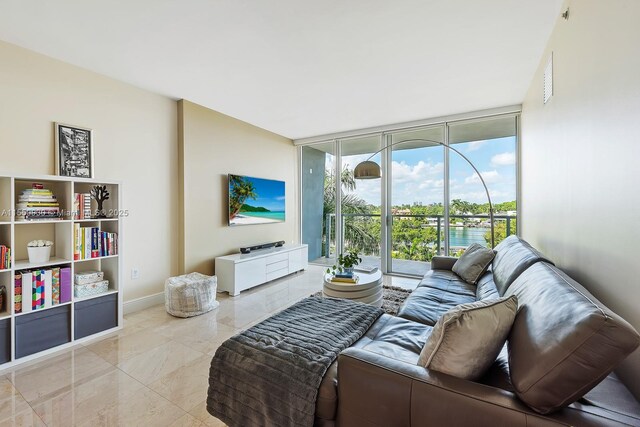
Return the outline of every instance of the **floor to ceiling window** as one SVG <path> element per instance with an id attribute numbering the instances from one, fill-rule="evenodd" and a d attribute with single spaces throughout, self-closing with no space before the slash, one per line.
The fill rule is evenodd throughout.
<path id="1" fill-rule="evenodd" d="M 473 163 L 480 172 L 488 188 L 493 204 L 495 233 L 494 238 L 496 245 L 510 234 L 515 234 L 517 205 L 516 200 L 516 117 L 500 117 L 488 119 L 474 120 L 452 123 L 448 125 L 449 144 L 462 153 Z M 489 246 L 491 240 L 490 231 L 488 198 L 478 176 L 467 162 L 455 153 L 451 153 L 449 159 L 449 254 L 459 256 L 471 243 L 478 243 Z"/>
<path id="2" fill-rule="evenodd" d="M 309 261 L 333 265 L 336 254 L 351 250 L 359 251 L 365 264 L 380 267 L 384 272 L 421 277 L 429 269 L 432 257 L 438 254 L 458 255 L 473 242 L 490 246 L 490 233 L 487 198 L 478 176 L 462 157 L 437 143 L 442 142 L 463 153 L 478 169 L 488 187 L 494 205 L 495 243 L 516 232 L 517 194 L 517 115 L 511 114 L 480 119 L 447 122 L 426 126 L 332 140 L 301 146 L 301 199 L 302 217 L 301 230 L 302 242 L 309 244 Z M 374 180 L 354 180 L 352 171 L 358 163 L 373 155 L 372 160 L 381 165 L 382 178 Z M 382 147 L 389 147 L 381 153 L 374 154 Z"/>

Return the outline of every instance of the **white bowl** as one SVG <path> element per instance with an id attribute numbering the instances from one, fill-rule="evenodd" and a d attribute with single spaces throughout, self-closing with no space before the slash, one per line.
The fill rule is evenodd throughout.
<path id="1" fill-rule="evenodd" d="M 28 251 L 29 261 L 32 264 L 41 263 L 45 263 L 49 261 L 52 247 L 48 246 L 49 247 L 27 247 Z"/>

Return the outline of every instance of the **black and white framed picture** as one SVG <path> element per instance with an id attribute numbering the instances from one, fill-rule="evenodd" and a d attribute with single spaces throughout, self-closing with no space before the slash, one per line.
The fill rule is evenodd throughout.
<path id="1" fill-rule="evenodd" d="M 55 123 L 55 171 L 57 175 L 64 176 L 82 178 L 93 178 L 93 159 L 92 130 L 59 123 Z"/>

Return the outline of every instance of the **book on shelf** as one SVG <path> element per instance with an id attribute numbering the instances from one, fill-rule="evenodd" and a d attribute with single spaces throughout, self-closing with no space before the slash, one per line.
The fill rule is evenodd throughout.
<path id="1" fill-rule="evenodd" d="M 4 245 L 0 245 L 0 270 L 10 269 L 11 267 L 11 249 L 8 247 Z"/>
<path id="2" fill-rule="evenodd" d="M 23 190 L 20 194 L 16 206 L 16 219 L 29 221 L 38 220 L 56 220 L 61 218 L 60 211 L 60 206 L 56 197 L 51 190 L 45 189 L 43 184 L 33 183 L 32 188 Z"/>
<path id="3" fill-rule="evenodd" d="M 81 260 L 116 255 L 118 250 L 117 239 L 117 233 L 112 233 L 103 231 L 98 227 L 82 227 L 77 222 L 74 226 L 74 260 Z"/>
<path id="4" fill-rule="evenodd" d="M 70 267 L 55 267 L 48 269 L 39 269 L 17 272 L 14 277 L 14 309 L 15 313 L 26 313 L 54 306 L 71 301 L 71 272 Z"/>
<path id="5" fill-rule="evenodd" d="M 73 213 L 74 219 L 82 220 L 83 219 L 92 219 L 91 200 L 91 193 L 75 193 L 74 196 Z"/>

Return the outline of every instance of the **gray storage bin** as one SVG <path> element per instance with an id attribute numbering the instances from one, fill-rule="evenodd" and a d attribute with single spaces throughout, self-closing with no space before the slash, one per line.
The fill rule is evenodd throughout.
<path id="1" fill-rule="evenodd" d="M 75 303 L 75 314 L 74 323 L 75 321 L 74 335 L 75 339 L 81 338 L 116 327 L 118 323 L 118 294 L 114 293 L 101 297 Z"/>
<path id="2" fill-rule="evenodd" d="M 70 322 L 71 307 L 70 304 L 41 311 L 37 311 L 27 314 L 15 317 L 16 343 L 16 358 L 22 357 L 52 348 L 71 341 L 71 331 Z"/>
<path id="3" fill-rule="evenodd" d="M 10 332 L 11 324 L 11 319 L 4 319 L 0 321 L 0 363 L 4 363 L 10 361 L 11 357 L 11 330 Z"/>

